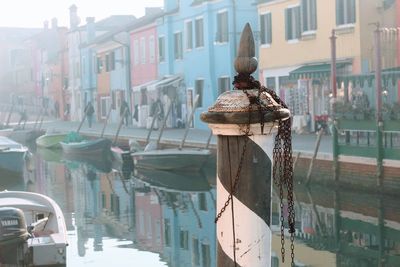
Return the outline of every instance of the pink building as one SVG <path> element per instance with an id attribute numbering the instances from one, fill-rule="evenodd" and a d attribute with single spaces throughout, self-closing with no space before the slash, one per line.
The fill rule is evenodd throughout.
<path id="1" fill-rule="evenodd" d="M 156 19 L 162 14 L 160 9 L 156 8 L 157 9 L 147 9 L 144 17 L 140 18 L 134 29 L 130 31 L 131 62 L 131 83 L 133 87 L 144 84 L 157 79 L 158 52 Z"/>

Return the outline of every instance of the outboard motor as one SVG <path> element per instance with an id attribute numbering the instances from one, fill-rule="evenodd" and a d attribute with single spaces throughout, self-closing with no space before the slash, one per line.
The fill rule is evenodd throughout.
<path id="1" fill-rule="evenodd" d="M 0 208 L 0 264 L 8 264 L 19 265 L 24 259 L 24 251 L 26 247 L 26 241 L 29 236 L 25 219 L 23 212 L 19 209 L 10 207 Z"/>

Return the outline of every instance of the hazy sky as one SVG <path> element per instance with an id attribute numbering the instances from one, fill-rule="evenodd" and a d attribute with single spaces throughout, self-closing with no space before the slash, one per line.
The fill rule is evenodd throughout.
<path id="1" fill-rule="evenodd" d="M 69 21 L 68 17 L 69 13 L 69 7 L 74 3 L 78 8 L 78 15 L 84 23 L 86 17 L 90 16 L 95 17 L 96 21 L 111 15 L 124 15 L 129 14 L 139 17 L 144 15 L 144 6 L 152 7 L 163 5 L 163 0 L 0 0 L 1 5 L 0 12 L 0 27 L 42 27 L 45 20 L 51 21 L 52 18 L 57 17 L 59 26 L 69 26 Z"/>

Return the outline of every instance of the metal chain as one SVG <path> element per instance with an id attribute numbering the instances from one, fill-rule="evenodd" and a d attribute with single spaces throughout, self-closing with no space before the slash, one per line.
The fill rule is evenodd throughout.
<path id="1" fill-rule="evenodd" d="M 284 216 L 284 206 L 283 202 L 284 194 L 283 190 L 285 185 L 287 191 L 288 213 L 288 223 L 290 236 L 291 262 L 291 266 L 294 267 L 294 248 L 295 226 L 295 217 L 293 193 L 293 163 L 291 137 L 291 118 L 283 121 L 279 120 L 278 132 L 275 138 L 273 153 L 273 179 L 275 184 L 279 187 L 280 209 L 280 219 L 281 249 L 282 263 L 285 259 Z M 281 108 L 288 108 L 275 92 L 263 86 L 251 76 L 240 74 L 235 77 L 233 83 L 237 89 L 243 89 L 249 100 L 248 112 L 249 114 L 249 121 L 244 131 L 245 136 L 250 136 L 250 119 L 253 103 L 257 104 L 260 117 L 261 132 L 263 133 L 264 125 L 263 111 L 275 111 Z M 249 138 L 246 138 L 244 144 L 238 168 L 232 188 L 227 200 L 215 219 L 215 223 L 219 220 L 223 213 L 229 205 L 235 192 L 236 192 L 240 177 L 240 175 Z M 261 100 L 261 94 L 264 92 L 268 93 L 279 106 L 274 106 L 272 100 L 267 97 L 265 99 L 268 105 L 265 105 Z M 258 89 L 258 95 L 255 97 L 249 94 L 246 89 L 251 89 L 254 88 Z M 239 88 L 244 86 L 247 88 Z"/>

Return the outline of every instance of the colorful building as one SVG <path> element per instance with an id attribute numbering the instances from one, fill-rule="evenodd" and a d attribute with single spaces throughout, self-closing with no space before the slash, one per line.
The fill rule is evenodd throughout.
<path id="1" fill-rule="evenodd" d="M 331 49 L 329 37 L 334 29 L 337 36 L 337 70 L 338 76 L 349 76 L 357 74 L 367 74 L 374 70 L 374 56 L 373 31 L 377 28 L 372 24 L 377 23 L 382 27 L 395 27 L 395 7 L 388 1 L 371 1 L 349 0 L 331 0 L 324 2 L 313 0 L 286 0 L 282 1 L 259 1 L 258 8 L 261 41 L 259 65 L 261 81 L 269 87 L 275 89 L 285 100 L 289 105 L 296 121 L 296 116 L 302 116 L 308 112 L 313 116 L 328 114 L 331 90 L 330 85 L 330 71 Z M 364 88 L 364 82 L 352 82 L 339 83 L 338 92 L 338 97 L 350 99 L 352 93 L 364 89 L 370 98 L 370 103 L 373 104 L 373 87 Z"/>
<path id="2" fill-rule="evenodd" d="M 240 34 L 245 24 L 249 22 L 253 29 L 258 29 L 257 9 L 252 1 L 234 1 L 230 0 L 216 1 L 199 0 L 193 1 L 164 0 L 164 16 L 157 21 L 158 46 L 159 50 L 158 58 L 159 62 L 158 71 L 160 77 L 176 75 L 177 79 L 173 80 L 168 84 L 164 83 L 161 89 L 164 93 L 168 91 L 170 96 L 178 95 L 175 99 L 170 99 L 174 104 L 171 126 L 175 127 L 186 123 L 188 115 L 192 109 L 195 96 L 199 95 L 194 122 L 194 127 L 207 129 L 206 124 L 202 123 L 199 118 L 200 113 L 206 110 L 216 99 L 219 94 L 232 88 L 231 80 L 235 73 L 233 66 Z M 168 98 L 163 98 L 165 106 Z M 182 77 L 183 81 L 179 81 L 178 77 Z"/>
<path id="3" fill-rule="evenodd" d="M 155 18 L 161 13 L 161 9 L 147 9 L 146 15 L 140 18 L 121 25 L 115 29 L 94 39 L 93 41 L 89 42 L 88 46 L 95 51 L 97 58 L 97 72 L 99 93 L 97 99 L 99 111 L 99 119 L 105 119 L 109 110 L 111 109 L 110 118 L 111 123 L 120 121 L 120 110 L 123 100 L 127 102 L 131 113 L 133 111 L 135 98 L 132 93 L 132 86 L 153 77 L 156 72 L 156 65 L 154 57 L 155 53 L 154 47 L 152 52 L 143 44 L 142 48 L 148 51 L 149 58 L 146 52 L 142 52 L 141 69 L 131 62 L 136 62 L 132 53 L 132 46 L 131 39 L 133 33 L 137 33 L 145 31 L 149 24 L 154 23 Z M 153 59 L 150 59 L 151 55 L 153 55 Z M 147 64 L 146 58 L 149 59 Z M 153 33 L 153 41 L 155 38 Z"/>
<path id="4" fill-rule="evenodd" d="M 110 83 L 102 84 L 98 82 L 108 82 L 107 78 L 109 74 L 99 77 L 102 70 L 100 63 L 104 63 L 105 68 L 106 61 L 99 62 L 95 51 L 91 45 L 97 38 L 122 26 L 133 21 L 135 16 L 129 15 L 114 15 L 97 22 L 91 17 L 87 18 L 87 24 L 79 27 L 80 20 L 77 14 L 77 7 L 74 5 L 70 7 L 70 31 L 68 35 L 69 49 L 70 72 L 69 81 L 69 90 L 71 94 L 71 116 L 72 120 L 81 120 L 84 108 L 89 101 L 96 102 L 105 92 L 109 93 L 110 87 Z M 101 119 L 103 114 L 102 107 L 98 104 L 93 103 L 95 108 L 98 119 Z M 111 63 L 111 58 L 108 57 L 108 62 Z M 98 92 L 100 92 L 100 96 L 97 96 Z M 107 73 L 111 70 L 105 70 Z"/>
<path id="5" fill-rule="evenodd" d="M 155 89 L 155 87 L 150 87 L 150 85 L 158 82 L 158 54 L 157 29 L 156 20 L 162 16 L 163 12 L 161 8 L 146 8 L 146 15 L 142 18 L 140 18 L 134 28 L 130 30 L 130 37 L 131 81 L 132 97 L 131 101 L 134 118 L 134 122 L 140 127 L 146 127 L 148 123 L 150 103 L 156 99 L 157 95 L 153 89 L 150 93 L 151 88 Z"/>

